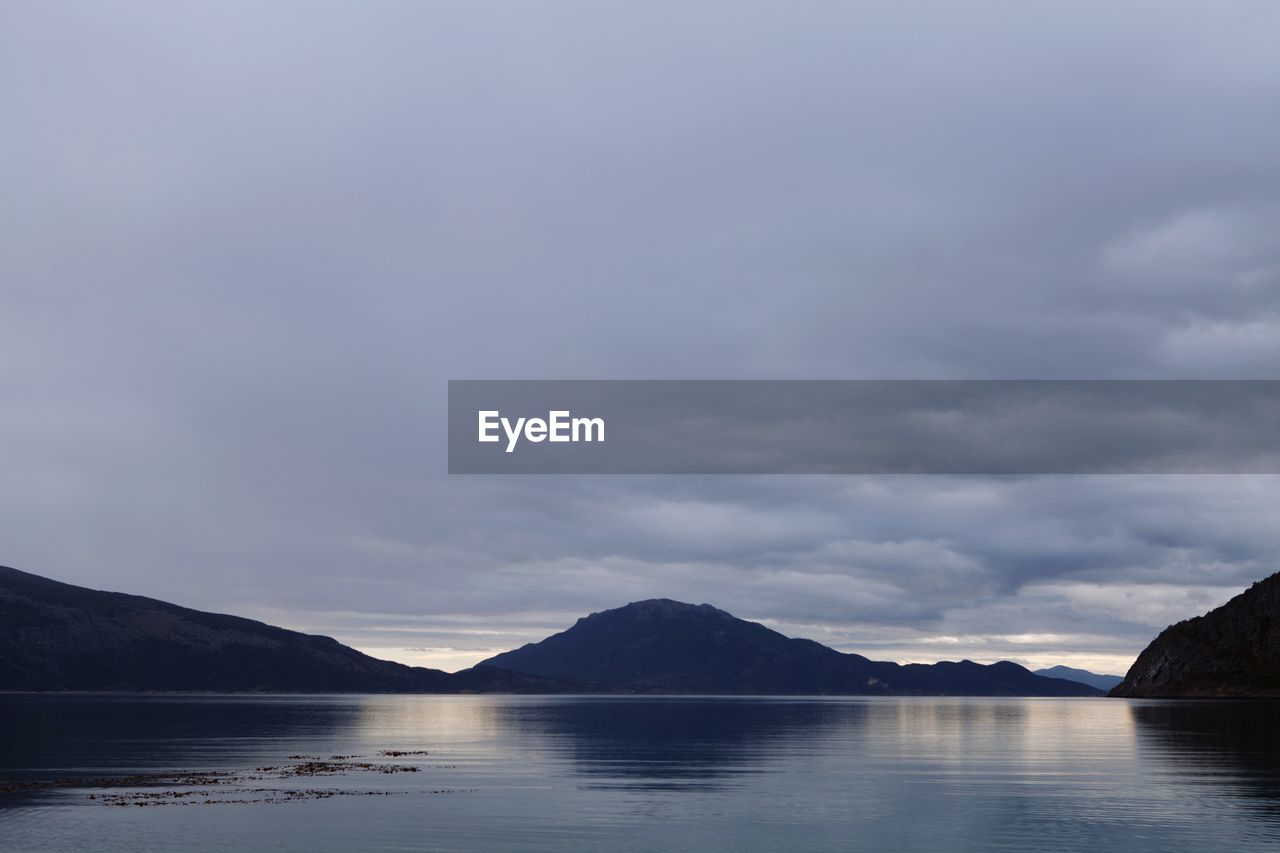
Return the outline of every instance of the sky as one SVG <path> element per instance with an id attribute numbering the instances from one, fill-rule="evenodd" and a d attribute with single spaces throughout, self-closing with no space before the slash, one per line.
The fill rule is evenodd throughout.
<path id="1" fill-rule="evenodd" d="M 1120 673 L 1164 625 L 1203 612 L 1280 567 L 1280 477 L 1239 475 L 1004 477 L 447 476 L 445 384 L 449 378 L 792 379 L 1276 378 L 1280 363 L 1280 9 L 1274 2 L 727 2 L 616 4 L 589 2 L 51 2 L 0 9 L 0 460 L 0 563 L 86 586 L 127 591 L 334 636 L 374 655 L 453 670 L 566 627 L 583 614 L 654 596 L 704 603 L 874 659 L 1055 662 Z"/>

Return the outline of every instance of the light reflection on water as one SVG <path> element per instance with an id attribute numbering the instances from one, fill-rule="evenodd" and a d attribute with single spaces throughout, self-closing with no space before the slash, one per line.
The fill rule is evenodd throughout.
<path id="1" fill-rule="evenodd" d="M 1156 702 L 1093 699 L 815 698 L 361 696 L 357 697 L 79 697 L 0 696 L 0 781 L 123 775 L 137 771 L 239 769 L 277 763 L 294 754 L 376 754 L 379 749 L 430 750 L 429 756 L 408 758 L 421 772 L 380 777 L 340 776 L 298 782 L 313 787 L 389 791 L 395 796 L 347 797 L 273 805 L 106 807 L 76 789 L 0 795 L 0 848 L 6 851 L 224 849 L 339 850 L 777 850 L 1149 850 L 1264 849 L 1280 844 L 1280 706 L 1268 703 Z"/>

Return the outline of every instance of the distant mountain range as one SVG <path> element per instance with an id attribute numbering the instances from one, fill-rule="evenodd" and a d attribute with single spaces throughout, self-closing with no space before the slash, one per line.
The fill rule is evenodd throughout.
<path id="1" fill-rule="evenodd" d="M 1086 684 L 1103 691 L 1109 691 L 1123 681 L 1123 676 L 1114 675 L 1098 674 L 1085 670 L 1058 665 L 1053 667 L 1034 670 L 1035 674 L 1046 677 L 1059 678 Z"/>
<path id="2" fill-rule="evenodd" d="M 1220 607 L 1204 615 L 1180 622 L 1164 630 L 1139 656 L 1120 685 L 1113 689 L 1109 695 L 1127 697 L 1280 697 L 1280 573 L 1258 582 Z"/>
<path id="3" fill-rule="evenodd" d="M 841 653 L 810 640 L 790 638 L 759 624 L 739 619 L 708 604 L 694 605 L 658 598 L 586 616 L 564 632 L 486 660 L 482 664 L 544 678 L 568 679 L 637 692 L 760 694 L 1098 696 L 1098 690 L 1074 681 L 1038 676 L 1011 661 L 985 665 L 969 661 L 903 665 L 873 661 L 856 654 Z"/>
<path id="4" fill-rule="evenodd" d="M 651 693 L 891 695 L 1090 696 L 1110 688 L 1114 697 L 1219 697 L 1280 696 L 1280 573 L 1265 579 L 1208 614 L 1168 627 L 1146 648 L 1123 679 L 1061 666 L 1033 672 L 1011 662 L 983 665 L 969 661 L 900 665 L 836 651 L 813 641 L 789 637 L 706 604 L 692 605 L 660 598 L 588 615 L 566 630 L 454 674 L 376 659 L 326 637 L 309 635 L 234 616 L 202 612 L 135 595 L 91 590 L 0 566 L 0 690 L 179 691 L 486 693 Z"/>
<path id="5" fill-rule="evenodd" d="M 705 604 L 693 605 L 666 600 L 645 601 L 590 615 L 565 631 L 454 674 L 375 659 L 328 638 L 291 631 L 239 617 L 202 612 L 135 595 L 96 591 L 0 566 L 0 690 L 351 692 L 459 693 L 464 692 L 563 693 L 577 692 L 762 694 L 1092 696 L 1100 691 L 1075 681 L 1039 676 L 1010 661 L 985 666 L 970 661 L 901 665 L 839 652 L 809 640 L 793 639 Z"/>

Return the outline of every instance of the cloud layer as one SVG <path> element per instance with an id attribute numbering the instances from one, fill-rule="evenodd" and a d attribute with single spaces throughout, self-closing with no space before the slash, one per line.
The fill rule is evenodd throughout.
<path id="1" fill-rule="evenodd" d="M 223 3 L 196 9 L 155 2 L 21 4 L 0 26 L 0 92 L 6 105 L 0 233 L 0 443 L 6 482 L 0 501 L 3 562 L 82 584 L 139 591 L 199 607 L 254 612 L 400 657 L 458 665 L 564 625 L 584 612 L 655 594 L 706 602 L 844 647 L 905 660 L 958 656 L 1120 666 L 1164 623 L 1202 610 L 1278 567 L 1277 482 L 1267 477 L 933 478 L 449 478 L 444 472 L 446 378 L 1275 378 L 1280 359 L 1280 63 L 1272 43 L 1280 12 L 1272 2 L 973 3 L 653 4 L 552 3 Z"/>

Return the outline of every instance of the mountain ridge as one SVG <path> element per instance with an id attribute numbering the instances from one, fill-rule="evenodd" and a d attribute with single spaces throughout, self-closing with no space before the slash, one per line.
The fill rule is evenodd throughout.
<path id="1" fill-rule="evenodd" d="M 1141 698 L 1280 697 L 1280 572 L 1256 582 L 1221 606 L 1206 613 L 1167 627 L 1139 655 L 1121 683 L 1110 692 L 1111 696 Z"/>
<path id="2" fill-rule="evenodd" d="M 809 639 L 787 637 L 761 624 L 743 620 L 708 604 L 696 605 L 665 599 L 649 599 L 584 616 L 569 628 L 547 638 L 495 656 L 480 663 L 542 677 L 562 678 L 639 692 L 675 692 L 864 695 L 1031 695 L 1076 696 L 1101 695 L 1100 691 L 1081 683 L 1037 676 L 1011 661 L 987 665 L 967 661 L 901 665 L 837 651 Z"/>
<path id="3" fill-rule="evenodd" d="M 1035 674 L 1047 677 L 1076 681 L 1096 688 L 1103 691 L 1108 691 L 1123 682 L 1123 676 L 1094 673 L 1090 671 L 1061 665 L 1034 670 Z"/>
<path id="4" fill-rule="evenodd" d="M 974 695 L 1087 696 L 1100 692 L 1076 682 L 1041 677 L 1010 661 L 984 665 L 969 661 L 901 665 L 834 650 L 808 639 L 787 637 L 763 625 L 738 618 L 709 604 L 691 605 L 669 599 L 651 599 L 583 616 L 569 629 L 454 673 L 379 660 L 324 636 L 305 634 L 237 616 L 199 611 L 144 596 L 89 589 L 0 566 L 0 690 L 444 693 L 687 693 L 789 695 Z"/>
<path id="5" fill-rule="evenodd" d="M 565 686 L 494 669 L 453 674 L 373 658 L 328 637 L 297 632 L 242 617 L 201 611 L 138 595 L 85 588 L 0 565 L 0 690 L 307 692 L 485 692 L 493 688 L 541 692 Z"/>

